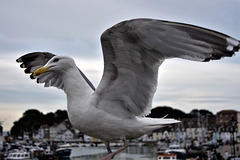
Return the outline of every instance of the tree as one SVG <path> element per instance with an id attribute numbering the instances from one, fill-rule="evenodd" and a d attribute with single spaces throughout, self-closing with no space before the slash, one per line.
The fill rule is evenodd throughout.
<path id="1" fill-rule="evenodd" d="M 14 122 L 14 125 L 11 130 L 11 134 L 15 136 L 23 136 L 24 131 L 25 132 L 28 132 L 30 136 L 31 137 L 34 130 L 37 130 L 43 123 L 44 118 L 43 117 L 43 113 L 42 113 L 35 109 L 31 109 L 29 110 L 28 110 L 23 113 L 23 117 L 21 117 L 18 121 Z"/>
<path id="2" fill-rule="evenodd" d="M 148 117 L 157 118 L 161 118 L 167 115 L 167 118 L 173 118 L 177 119 L 182 118 L 189 118 L 192 116 L 188 114 L 187 114 L 180 110 L 171 108 L 172 107 L 164 106 L 160 106 L 151 110 L 151 114 L 148 115 Z"/>
<path id="3" fill-rule="evenodd" d="M 202 116 L 207 116 L 212 117 L 215 115 L 213 113 L 207 110 L 203 109 L 197 110 L 199 109 L 194 109 L 190 112 L 190 116 L 191 115 L 194 117 L 198 117 L 198 114 Z"/>
<path id="4" fill-rule="evenodd" d="M 44 114 L 44 124 L 47 124 L 49 126 L 55 125 L 53 124 L 57 122 L 56 121 L 55 114 L 51 112 L 49 114 L 48 112 L 45 116 Z"/>
<path id="5" fill-rule="evenodd" d="M 57 123 L 59 123 L 67 119 L 68 119 L 68 115 L 66 110 L 57 110 L 55 113 L 55 118 Z"/>
<path id="6" fill-rule="evenodd" d="M 23 131 L 24 133 L 23 127 L 22 129 L 21 125 L 19 121 L 15 121 L 13 127 L 11 129 L 11 134 L 16 137 L 21 136 L 23 136 Z"/>

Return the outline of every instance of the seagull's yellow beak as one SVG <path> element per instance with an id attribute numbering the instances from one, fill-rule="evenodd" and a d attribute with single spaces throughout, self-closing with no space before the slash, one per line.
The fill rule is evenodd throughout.
<path id="1" fill-rule="evenodd" d="M 50 67 L 41 67 L 37 69 L 36 69 L 33 74 L 34 77 L 38 76 L 46 72 L 46 70 L 47 72 Z"/>

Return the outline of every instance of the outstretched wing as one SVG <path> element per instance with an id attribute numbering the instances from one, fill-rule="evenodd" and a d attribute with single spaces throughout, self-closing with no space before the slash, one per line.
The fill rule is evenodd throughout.
<path id="1" fill-rule="evenodd" d="M 32 74 L 30 76 L 31 79 L 35 79 L 34 75 L 33 77 L 33 72 L 37 69 L 45 65 L 51 58 L 55 56 L 56 55 L 48 52 L 34 52 L 22 56 L 16 60 L 17 62 L 22 63 L 20 66 L 22 68 L 27 68 L 23 71 L 28 74 L 28 73 Z M 62 78 L 58 73 L 52 72 L 46 72 L 37 77 L 37 83 L 45 83 L 44 86 L 47 87 L 53 86 L 58 88 L 60 89 L 64 89 L 64 84 Z M 92 84 L 88 79 L 79 68 L 79 71 L 80 73 L 92 89 L 95 90 L 94 86 Z"/>
<path id="2" fill-rule="evenodd" d="M 55 56 L 56 55 L 48 52 L 33 52 L 22 56 L 16 60 L 17 62 L 22 63 L 20 66 L 22 68 L 27 68 L 23 71 L 28 74 L 28 73 L 31 74 L 30 77 L 31 79 L 35 79 L 34 75 L 33 77 L 33 72 L 37 69 L 45 65 L 51 58 Z M 53 72 L 47 72 L 37 77 L 37 83 L 45 83 L 44 86 L 47 87 L 53 86 L 63 90 L 64 86 L 61 76 Z"/>
<path id="3" fill-rule="evenodd" d="M 165 59 L 174 57 L 197 61 L 207 61 L 220 59 L 223 57 L 231 57 L 235 52 L 239 50 L 240 42 L 237 40 L 221 33 L 200 27 L 186 24 L 164 21 L 148 19 L 134 19 L 136 20 L 125 21 L 118 24 L 107 30 L 101 35 L 101 40 L 104 58 L 104 73 L 101 81 L 94 95 L 98 97 L 96 103 L 96 107 L 100 108 L 110 113 L 121 116 L 133 116 L 131 115 L 140 116 L 147 115 L 150 111 L 152 106 L 152 99 L 157 87 L 158 68 Z M 111 104 L 115 101 L 114 105 Z"/>

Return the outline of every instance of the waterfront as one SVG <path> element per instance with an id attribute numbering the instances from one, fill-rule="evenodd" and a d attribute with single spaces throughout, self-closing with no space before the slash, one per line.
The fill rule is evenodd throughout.
<path id="1" fill-rule="evenodd" d="M 135 145 L 137 146 L 130 146 L 124 151 L 118 154 L 114 159 L 115 160 L 156 160 L 157 158 L 157 146 L 141 146 Z M 69 159 L 70 160 L 98 160 L 103 157 L 107 155 L 106 148 L 104 147 L 75 147 L 77 148 L 73 148 L 72 153 Z M 221 146 L 216 149 L 217 153 L 220 153 L 223 157 L 226 151 L 227 151 L 230 157 L 232 146 L 230 145 L 224 145 L 222 146 Z M 240 152 L 238 148 L 240 148 L 240 144 L 236 144 L 235 149 L 235 154 L 237 158 L 240 154 Z M 213 151 L 209 150 L 207 152 L 208 156 L 207 156 L 210 160 L 210 156 L 212 152 Z M 119 147 L 113 147 L 112 146 L 113 150 L 115 150 Z M 191 157 L 193 158 L 189 158 L 187 159 L 195 160 L 196 158 Z"/>
<path id="2" fill-rule="evenodd" d="M 132 143 L 125 151 L 121 152 L 114 157 L 115 160 L 157 160 L 158 151 L 159 149 L 159 153 L 163 152 L 168 153 L 167 150 L 170 149 L 171 151 L 171 146 L 178 146 L 176 145 L 172 145 L 168 147 L 161 147 L 153 144 L 149 146 L 143 143 Z M 69 152 L 68 158 L 64 157 L 59 157 L 59 154 L 54 154 L 57 155 L 53 157 L 57 158 L 58 156 L 58 160 L 98 160 L 106 156 L 107 152 L 106 148 L 104 144 L 100 144 L 96 147 L 89 143 L 82 144 L 74 144 L 70 145 L 65 144 L 60 146 L 64 146 L 66 147 L 61 149 L 66 149 L 71 148 L 71 155 Z M 205 160 L 209 160 L 214 155 L 216 158 L 216 160 L 222 160 L 225 155 L 226 150 L 228 153 L 228 157 L 229 159 L 233 158 L 233 146 L 230 144 L 225 144 L 223 145 L 218 145 L 213 148 L 209 146 L 207 149 L 205 145 L 197 148 L 189 148 L 186 152 L 186 156 L 187 160 L 198 160 L 200 159 Z M 31 155 L 32 159 L 33 158 L 47 159 L 40 155 L 36 153 L 45 153 L 46 148 L 44 151 L 36 150 L 38 147 L 34 148 L 33 146 L 21 146 L 19 151 L 28 151 Z M 235 157 L 240 157 L 240 153 L 239 149 L 240 147 L 240 143 L 235 144 Z M 118 150 L 121 146 L 121 144 L 116 143 L 111 147 L 113 151 Z M 9 150 L 8 153 L 12 153 L 13 150 Z M 0 158 L 1 160 L 1 155 Z"/>
<path id="3" fill-rule="evenodd" d="M 156 160 L 157 158 L 157 147 L 151 146 L 129 146 L 126 150 L 118 154 L 114 159 L 115 160 Z M 78 147 L 72 149 L 72 153 L 70 157 L 71 160 L 97 160 L 107 155 L 107 152 L 105 147 Z M 112 147 L 113 150 L 115 150 L 119 147 Z"/>

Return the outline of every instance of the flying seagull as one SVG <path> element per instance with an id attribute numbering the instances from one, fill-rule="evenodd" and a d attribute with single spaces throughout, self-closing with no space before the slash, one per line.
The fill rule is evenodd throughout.
<path id="1" fill-rule="evenodd" d="M 158 69 L 165 59 L 174 58 L 179 58 L 196 61 L 205 62 L 212 60 L 217 60 L 223 57 L 232 57 L 234 53 L 239 51 L 240 45 L 240 41 L 227 35 L 208 29 L 192 25 L 152 19 L 135 19 L 121 22 L 106 30 L 101 36 L 101 41 L 104 59 L 104 72 L 100 83 L 96 89 L 82 72 L 76 65 L 73 59 L 69 57 L 45 52 L 35 52 L 24 55 L 16 60 L 22 63 L 20 68 L 26 68 L 24 73 L 30 73 L 32 80 L 36 78 L 38 83 L 45 83 L 45 87 L 53 86 L 63 90 L 66 94 L 67 100 L 68 116 L 73 126 L 89 136 L 95 137 L 101 139 L 105 144 L 109 154 L 101 160 L 110 160 L 118 153 L 127 148 L 129 139 L 134 139 L 139 137 L 146 133 L 170 124 L 178 123 L 179 121 L 173 119 L 163 118 L 146 118 L 145 115 L 149 114 L 152 106 L 152 99 L 157 87 Z M 123 140 L 124 146 L 114 152 L 111 151 L 109 143 L 115 140 Z"/>

